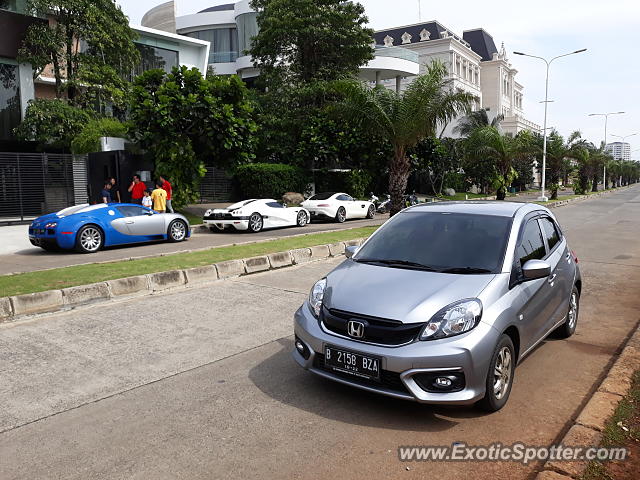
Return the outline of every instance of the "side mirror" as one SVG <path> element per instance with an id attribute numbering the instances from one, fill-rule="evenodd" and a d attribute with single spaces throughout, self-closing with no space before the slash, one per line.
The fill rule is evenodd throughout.
<path id="1" fill-rule="evenodd" d="M 149 216 L 156 214 L 155 213 L 155 211 L 151 210 L 149 210 L 144 213 Z"/>
<path id="2" fill-rule="evenodd" d="M 347 246 L 345 249 L 345 254 L 346 258 L 351 258 L 356 254 L 360 247 L 358 246 Z"/>
<path id="3" fill-rule="evenodd" d="M 551 273 L 551 266 L 546 262 L 541 260 L 537 260 L 533 259 L 526 262 L 522 268 L 525 281 L 528 281 L 548 277 Z"/>

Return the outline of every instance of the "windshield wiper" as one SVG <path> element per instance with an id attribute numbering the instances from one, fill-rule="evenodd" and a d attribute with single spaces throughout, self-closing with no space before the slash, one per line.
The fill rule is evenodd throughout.
<path id="1" fill-rule="evenodd" d="M 415 262 L 405 260 L 395 259 L 373 259 L 365 258 L 361 259 L 359 258 L 354 260 L 361 263 L 365 263 L 380 264 L 392 267 L 404 267 L 419 270 L 428 271 L 439 272 L 440 270 L 430 266 Z"/>
<path id="2" fill-rule="evenodd" d="M 454 267 L 440 270 L 441 273 L 462 274 L 475 274 L 492 273 L 492 270 L 487 269 L 483 268 L 469 267 Z"/>

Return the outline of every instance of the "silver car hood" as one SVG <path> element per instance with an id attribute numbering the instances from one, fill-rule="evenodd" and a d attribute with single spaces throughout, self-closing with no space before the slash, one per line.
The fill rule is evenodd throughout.
<path id="1" fill-rule="evenodd" d="M 442 308 L 459 300 L 477 297 L 496 276 L 495 274 L 446 274 L 380 266 L 359 263 L 347 259 L 327 276 L 327 286 L 324 297 L 324 303 L 327 308 L 337 309 L 354 313 L 396 320 L 406 323 L 415 323 L 427 321 Z"/>

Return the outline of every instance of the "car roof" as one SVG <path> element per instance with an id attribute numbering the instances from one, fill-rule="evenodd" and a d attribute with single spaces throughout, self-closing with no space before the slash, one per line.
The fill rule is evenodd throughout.
<path id="1" fill-rule="evenodd" d="M 513 217 L 519 210 L 524 209 L 524 211 L 547 210 L 540 205 L 529 203 L 494 201 L 452 201 L 450 202 L 435 202 L 416 205 L 405 209 L 404 212 L 428 212 L 451 213 L 459 213 L 500 216 Z"/>

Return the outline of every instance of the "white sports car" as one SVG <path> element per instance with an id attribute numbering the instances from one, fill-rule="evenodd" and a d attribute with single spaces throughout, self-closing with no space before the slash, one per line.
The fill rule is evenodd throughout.
<path id="1" fill-rule="evenodd" d="M 221 231 L 228 227 L 232 227 L 238 230 L 256 233 L 264 229 L 291 226 L 304 227 L 310 220 L 310 214 L 306 209 L 299 207 L 287 207 L 273 199 L 251 199 L 236 203 L 224 209 L 212 209 L 206 211 L 203 220 L 205 225 L 216 228 Z"/>
<path id="2" fill-rule="evenodd" d="M 374 218 L 375 212 L 375 206 L 372 202 L 355 200 L 350 195 L 343 193 L 326 192 L 317 194 L 300 204 L 304 207 L 311 213 L 311 218 L 318 218 L 333 219 L 338 222 L 341 223 L 348 219 L 361 218 Z"/>

